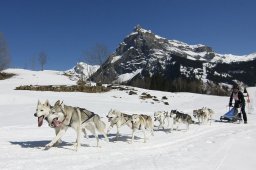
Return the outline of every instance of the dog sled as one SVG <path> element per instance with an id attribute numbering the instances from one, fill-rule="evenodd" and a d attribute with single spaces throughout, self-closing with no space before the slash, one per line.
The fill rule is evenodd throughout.
<path id="1" fill-rule="evenodd" d="M 221 123 L 222 121 L 231 122 L 231 123 L 239 121 L 240 124 L 241 118 L 240 108 L 233 107 L 230 109 L 229 107 L 229 111 L 222 116 L 220 118 Z"/>

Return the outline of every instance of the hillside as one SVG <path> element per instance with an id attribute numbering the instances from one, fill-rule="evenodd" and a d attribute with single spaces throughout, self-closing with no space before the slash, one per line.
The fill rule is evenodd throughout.
<path id="1" fill-rule="evenodd" d="M 10 69 L 5 72 L 16 74 L 12 78 L 0 81 L 0 170 L 27 170 L 36 169 L 40 170 L 51 169 L 60 169 L 64 170 L 77 169 L 90 170 L 88 169 L 109 170 L 121 169 L 126 170 L 132 169 L 137 170 L 145 169 L 150 170 L 160 169 L 163 170 L 184 170 L 188 169 L 195 170 L 216 170 L 239 169 L 254 170 L 256 166 L 254 155 L 256 151 L 256 87 L 247 88 L 251 99 L 251 103 L 248 116 L 248 124 L 226 123 L 214 122 L 227 111 L 228 97 L 224 97 L 189 93 L 175 93 L 133 88 L 137 95 L 129 95 L 128 91 L 111 90 L 110 92 L 102 93 L 56 92 L 24 91 L 17 91 L 13 89 L 17 86 L 30 84 L 37 85 L 64 84 L 68 85 L 76 83 L 65 76 L 61 75 L 56 71 L 32 71 L 17 69 Z M 48 99 L 52 105 L 56 100 L 63 100 L 66 105 L 83 107 L 100 115 L 108 128 L 109 124 L 105 116 L 110 109 L 116 109 L 129 114 L 137 113 L 151 115 L 156 111 L 162 110 L 169 111 L 172 109 L 177 109 L 191 115 L 193 110 L 204 106 L 213 109 L 215 113 L 211 125 L 207 124 L 202 125 L 192 124 L 187 132 L 184 124 L 179 124 L 179 130 L 175 130 L 169 133 L 165 130 L 159 130 L 155 127 L 154 136 L 148 136 L 149 139 L 147 143 L 143 143 L 143 133 L 139 131 L 135 133 L 135 140 L 134 144 L 129 144 L 131 137 L 131 130 L 127 127 L 121 127 L 120 132 L 121 136 L 119 141 L 114 141 L 116 128 L 113 128 L 108 136 L 110 140 L 110 143 L 105 142 L 100 135 L 100 143 L 101 147 L 97 148 L 95 139 L 92 135 L 87 139 L 83 137 L 81 141 L 82 145 L 78 152 L 74 151 L 72 144 L 75 140 L 75 130 L 69 129 L 62 139 L 63 143 L 58 147 L 54 147 L 49 150 L 44 150 L 44 146 L 52 140 L 55 135 L 54 130 L 48 126 L 46 122 L 39 128 L 37 125 L 37 119 L 34 115 L 38 100 L 45 101 L 44 100 Z M 141 93 L 147 93 L 160 100 L 146 99 L 140 99 Z M 165 105 L 162 100 L 166 101 L 170 105 Z M 155 126 L 159 125 L 156 121 Z"/>

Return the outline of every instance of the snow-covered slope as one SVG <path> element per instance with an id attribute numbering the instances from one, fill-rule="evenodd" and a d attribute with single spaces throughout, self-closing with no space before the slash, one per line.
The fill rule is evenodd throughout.
<path id="1" fill-rule="evenodd" d="M 165 170 L 194 170 L 214 170 L 239 169 L 254 170 L 256 166 L 254 159 L 254 155 L 256 151 L 256 115 L 255 111 L 256 101 L 256 87 L 248 88 L 251 99 L 251 105 L 250 114 L 248 114 L 248 124 L 236 124 L 212 122 L 212 125 L 191 125 L 188 131 L 184 130 L 185 126 L 181 123 L 179 126 L 181 130 L 168 133 L 163 130 L 156 130 L 153 136 L 149 136 L 148 143 L 143 143 L 143 135 L 141 131 L 136 132 L 135 144 L 129 144 L 131 137 L 131 130 L 126 127 L 120 129 L 121 136 L 119 141 L 114 141 L 116 129 L 114 127 L 109 134 L 110 142 L 108 143 L 101 139 L 100 142 L 101 147 L 97 149 L 95 137 L 90 137 L 89 139 L 83 138 L 81 148 L 78 152 L 74 152 L 72 144 L 75 140 L 75 134 L 73 130 L 69 129 L 62 139 L 65 142 L 59 147 L 55 147 L 45 151 L 44 147 L 55 135 L 54 131 L 45 122 L 41 128 L 37 127 L 37 120 L 33 115 L 35 111 L 38 99 L 43 100 L 48 99 L 52 105 L 57 99 L 64 100 L 64 104 L 75 106 L 83 107 L 92 111 L 100 115 L 108 128 L 109 124 L 105 116 L 110 109 L 116 109 L 130 114 L 135 113 L 140 113 L 153 115 L 154 111 L 176 109 L 192 115 L 192 110 L 205 106 L 213 109 L 216 113 L 213 118 L 218 120 L 227 110 L 228 97 L 221 97 L 188 93 L 172 93 L 147 90 L 135 88 L 138 95 L 130 95 L 125 91 L 112 90 L 111 92 L 91 94 L 86 93 L 19 91 L 12 90 L 16 86 L 26 84 L 72 84 L 74 82 L 54 71 L 34 72 L 25 70 L 9 69 L 8 72 L 16 73 L 17 75 L 7 80 L 0 80 L 0 170 L 16 170 L 20 169 L 24 170 L 39 169 L 84 169 L 113 170 L 117 169 L 152 170 L 158 169 Z M 153 96 L 157 97 L 160 101 L 155 101 L 151 99 L 143 100 L 138 97 L 144 92 L 150 93 Z M 162 99 L 163 95 L 167 97 L 167 101 L 170 105 L 163 104 Z"/>

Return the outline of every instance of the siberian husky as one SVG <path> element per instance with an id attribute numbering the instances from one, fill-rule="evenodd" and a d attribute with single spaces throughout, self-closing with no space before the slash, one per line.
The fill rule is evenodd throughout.
<path id="1" fill-rule="evenodd" d="M 80 146 L 80 136 L 81 128 L 85 134 L 86 136 L 86 132 L 85 128 L 92 132 L 92 134 L 96 134 L 96 129 L 99 131 L 104 131 L 105 125 L 105 123 L 101 121 L 98 115 L 84 109 L 67 106 L 63 105 L 64 104 L 59 102 L 61 101 L 57 101 L 54 106 L 51 106 L 47 99 L 47 101 L 43 103 L 39 101 L 38 102 L 36 112 L 33 116 L 38 117 L 38 126 L 40 127 L 43 123 L 44 118 L 47 122 L 48 122 L 49 126 L 55 129 L 56 136 L 50 143 L 45 146 L 45 149 L 48 149 L 54 145 L 58 145 L 61 141 L 61 137 L 63 136 L 66 131 L 68 127 L 72 127 L 76 130 L 77 134 L 76 148 L 77 150 Z M 97 147 L 98 145 L 98 135 L 95 135 L 97 140 Z M 67 120 L 68 114 L 69 116 L 69 122 L 64 120 Z M 108 140 L 104 132 L 103 134 L 107 140 Z M 81 118 L 79 124 L 79 117 Z M 97 126 L 96 128 L 94 127 Z"/>
<path id="2" fill-rule="evenodd" d="M 105 128 L 106 126 L 104 122 L 101 119 L 99 115 L 87 110 L 83 108 L 69 106 L 65 105 L 59 101 L 57 101 L 53 107 L 51 108 L 50 115 L 49 113 L 46 120 L 48 121 L 50 127 L 57 128 L 55 127 L 60 128 L 60 132 L 58 134 L 46 147 L 48 148 L 52 147 L 54 143 L 60 139 L 64 134 L 68 128 L 68 127 L 72 127 L 77 133 L 77 150 L 80 146 L 80 136 L 81 128 L 85 133 L 86 135 L 85 129 L 88 129 L 96 138 L 97 142 L 97 146 L 99 146 L 99 140 L 98 136 L 97 131 L 103 134 L 107 142 L 108 141 L 109 141 L 107 136 L 105 132 Z"/>
<path id="3" fill-rule="evenodd" d="M 211 125 L 212 115 L 214 114 L 213 110 L 205 107 L 203 107 L 203 108 L 195 110 L 193 110 L 193 116 L 198 119 L 199 124 L 201 124 L 205 122 L 209 122 L 209 120 Z"/>
<path id="4" fill-rule="evenodd" d="M 38 127 L 41 127 L 43 123 L 44 119 L 47 119 L 47 117 L 50 113 L 52 107 L 47 99 L 45 102 L 42 102 L 38 100 L 36 111 L 37 112 L 33 115 L 38 118 Z M 56 136 L 59 133 L 60 129 L 60 127 L 55 127 L 54 129 L 55 131 Z M 54 144 L 57 145 L 61 143 L 61 139 L 60 139 Z"/>
<path id="5" fill-rule="evenodd" d="M 120 136 L 119 129 L 121 127 L 125 125 L 126 125 L 131 128 L 132 128 L 132 116 L 124 113 L 119 112 L 121 111 L 111 109 L 108 113 L 109 114 L 105 117 L 107 117 L 109 122 L 110 122 L 110 125 L 107 131 L 108 134 L 114 125 L 115 126 L 117 127 L 116 140 L 118 139 L 118 136 Z"/>
<path id="6" fill-rule="evenodd" d="M 180 112 L 176 110 L 171 110 L 170 114 L 174 119 L 174 124 L 178 123 L 182 123 L 186 124 L 187 130 L 189 129 L 189 125 L 194 123 L 194 122 L 191 117 L 190 115 Z M 176 129 L 177 131 L 178 127 L 178 125 Z"/>
<path id="7" fill-rule="evenodd" d="M 133 114 L 132 117 L 132 139 L 131 143 L 135 142 L 134 141 L 134 134 L 136 130 L 142 130 L 144 134 L 144 144 L 146 141 L 146 136 L 145 129 L 150 130 L 152 136 L 154 135 L 153 130 L 153 121 L 151 117 L 147 115 L 143 115 Z"/>
<path id="8" fill-rule="evenodd" d="M 168 112 L 164 111 L 156 111 L 158 112 L 154 112 L 154 121 L 158 121 L 159 123 L 158 129 L 162 128 L 163 130 L 164 128 L 165 121 L 167 118 L 168 123 L 167 128 L 169 128 L 171 119 L 172 121 L 172 122 L 170 130 L 171 132 L 173 129 L 173 117 Z"/>

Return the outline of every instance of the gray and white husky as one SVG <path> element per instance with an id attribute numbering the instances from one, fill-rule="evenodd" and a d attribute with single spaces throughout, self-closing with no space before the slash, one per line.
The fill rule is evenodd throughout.
<path id="1" fill-rule="evenodd" d="M 146 134 L 145 130 L 149 130 L 150 131 L 152 136 L 154 136 L 153 129 L 153 121 L 151 117 L 147 115 L 145 115 L 133 114 L 132 117 L 132 139 L 131 143 L 133 143 L 134 139 L 134 134 L 136 130 L 142 130 L 144 135 L 144 144 L 146 141 Z"/>
<path id="2" fill-rule="evenodd" d="M 180 112 L 176 110 L 171 110 L 170 114 L 174 119 L 174 125 L 177 123 L 182 123 L 186 124 L 187 130 L 189 129 L 189 125 L 194 123 L 194 122 L 191 117 L 190 115 Z M 176 129 L 177 131 L 178 127 L 178 125 Z"/>
<path id="3" fill-rule="evenodd" d="M 46 120 L 48 121 L 50 127 L 57 128 L 55 127 L 60 127 L 61 129 L 59 133 L 53 140 L 53 141 L 48 144 L 47 147 L 52 147 L 54 143 L 60 139 L 64 134 L 68 128 L 68 127 L 72 127 L 77 133 L 77 150 L 80 146 L 80 135 L 81 129 L 82 129 L 86 135 L 86 133 L 85 129 L 89 130 L 95 137 L 97 142 L 97 146 L 99 146 L 99 139 L 97 131 L 104 135 L 106 141 L 110 141 L 109 140 L 105 132 L 106 125 L 105 124 L 101 119 L 99 115 L 92 112 L 83 108 L 68 106 L 63 104 L 63 102 L 57 101 L 53 107 L 51 108 L 50 115 L 49 113 Z"/>
<path id="4" fill-rule="evenodd" d="M 212 117 L 214 113 L 214 111 L 213 110 L 209 108 L 203 107 L 203 108 L 195 110 L 193 110 L 193 116 L 198 119 L 199 124 L 211 122 L 209 123 L 211 124 Z"/>
<path id="5" fill-rule="evenodd" d="M 69 126 L 70 127 L 74 128 L 77 133 L 77 139 L 75 144 L 77 151 L 80 146 L 80 139 L 81 129 L 82 129 L 86 136 L 86 132 L 85 129 L 87 129 L 93 133 L 96 137 L 97 141 L 97 147 L 98 145 L 98 135 L 96 135 L 96 129 L 101 132 L 102 132 L 108 142 L 108 139 L 104 131 L 105 127 L 105 123 L 101 121 L 99 116 L 96 114 L 85 109 L 69 106 L 64 105 L 64 104 L 59 101 L 56 102 L 54 106 L 51 106 L 47 99 L 47 101 L 43 103 L 39 101 L 38 102 L 36 112 L 33 116 L 38 117 L 38 126 L 40 127 L 43 123 L 44 118 L 47 122 L 48 122 L 49 126 L 55 129 L 56 136 L 50 143 L 45 146 L 45 149 L 48 149 L 54 145 L 61 143 L 61 138 L 65 133 Z"/>
<path id="6" fill-rule="evenodd" d="M 120 135 L 119 130 L 119 128 L 125 125 L 126 125 L 131 128 L 132 128 L 132 116 L 121 112 L 117 110 L 112 109 L 107 113 L 109 114 L 105 117 L 107 117 L 109 122 L 110 122 L 110 125 L 107 131 L 108 134 L 113 127 L 114 126 L 116 126 L 117 130 L 116 136 L 116 140 L 117 140 L 119 135 Z"/>

